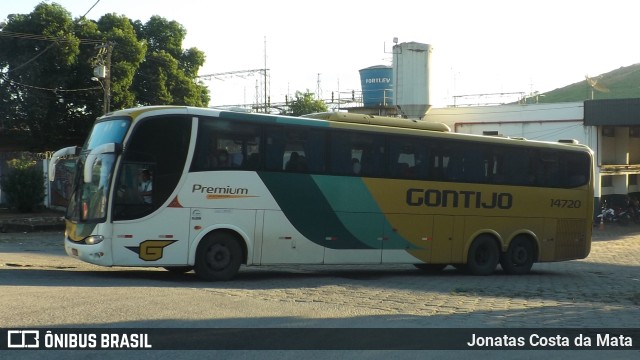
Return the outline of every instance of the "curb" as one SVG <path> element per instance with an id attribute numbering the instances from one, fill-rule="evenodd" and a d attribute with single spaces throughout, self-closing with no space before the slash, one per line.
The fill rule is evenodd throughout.
<path id="1" fill-rule="evenodd" d="M 36 232 L 59 231 L 65 231 L 65 221 L 61 218 L 38 218 L 36 219 L 21 219 L 0 221 L 0 232 L 4 233 L 27 232 Z"/>

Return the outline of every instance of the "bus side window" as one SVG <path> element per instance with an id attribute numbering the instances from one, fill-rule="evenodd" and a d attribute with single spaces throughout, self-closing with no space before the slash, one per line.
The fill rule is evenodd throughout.
<path id="1" fill-rule="evenodd" d="M 391 176 L 397 178 L 415 178 L 418 155 L 416 153 L 416 145 L 413 139 L 407 138 L 392 138 L 390 144 L 390 164 L 389 168 Z"/>
<path id="2" fill-rule="evenodd" d="M 351 146 L 351 142 L 348 133 L 342 132 L 335 132 L 331 134 L 332 145 L 330 148 L 330 171 L 335 174 L 344 175 L 351 175 L 353 170 L 352 160 L 354 157 Z M 360 163 L 362 167 L 362 159 L 360 159 Z"/>
<path id="3" fill-rule="evenodd" d="M 361 176 L 381 176 L 384 174 L 385 162 L 385 154 L 384 137 L 377 135 L 363 135 L 352 144 L 352 155 L 354 154 L 361 153 L 360 160 Z"/>
<path id="4" fill-rule="evenodd" d="M 458 156 L 444 156 L 443 167 L 445 176 L 445 180 L 454 181 L 462 181 L 463 175 L 463 168 L 462 159 Z"/>
<path id="5" fill-rule="evenodd" d="M 198 137 L 196 141 L 196 154 L 193 158 L 190 171 L 207 171 L 220 169 L 239 168 L 245 168 L 258 169 L 260 165 L 260 160 L 259 156 L 260 150 L 261 128 L 254 125 L 217 118 L 210 118 L 204 117 L 199 120 Z M 255 153 L 252 163 L 248 160 Z"/>
<path id="6" fill-rule="evenodd" d="M 585 185 L 588 181 L 590 170 L 590 159 L 586 156 L 582 154 L 574 154 L 566 153 L 561 155 L 561 168 L 563 168 L 565 172 L 565 180 L 563 185 L 567 187 L 575 187 Z"/>
<path id="7" fill-rule="evenodd" d="M 282 171 L 285 165 L 284 158 L 284 154 L 286 145 L 284 135 L 284 130 L 280 127 L 268 127 L 266 133 L 266 169 L 272 171 Z"/>
<path id="8" fill-rule="evenodd" d="M 325 135 L 324 131 L 313 129 L 274 127 L 267 127 L 266 150 L 266 164 L 267 170 L 276 171 L 301 172 L 323 172 L 325 169 Z"/>
<path id="9" fill-rule="evenodd" d="M 464 180 L 469 182 L 484 183 L 486 180 L 486 174 L 484 153 L 483 149 L 477 148 L 479 149 L 470 149 L 464 156 Z"/>
<path id="10" fill-rule="evenodd" d="M 251 170 L 255 170 L 259 169 L 260 165 L 260 154 L 256 152 L 250 154 L 249 155 L 244 162 L 242 166 L 244 169 Z"/>
<path id="11" fill-rule="evenodd" d="M 285 166 L 285 171 L 298 172 L 303 172 L 307 170 L 306 162 L 306 158 L 303 152 L 302 156 L 298 151 L 292 151 L 289 155 L 286 161 Z M 285 153 L 285 158 L 287 156 Z"/>

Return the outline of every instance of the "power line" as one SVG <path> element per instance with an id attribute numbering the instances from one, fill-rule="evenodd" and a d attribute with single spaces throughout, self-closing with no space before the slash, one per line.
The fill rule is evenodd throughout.
<path id="1" fill-rule="evenodd" d="M 83 19 L 85 19 L 86 15 L 101 1 L 99 0 L 98 0 L 94 3 L 95 4 L 91 6 L 84 15 L 81 16 L 76 22 L 76 23 Z"/>
<path id="2" fill-rule="evenodd" d="M 63 37 L 59 37 L 44 35 L 24 33 L 15 32 L 3 30 L 4 31 L 0 31 L 0 37 L 17 39 L 24 40 L 49 41 L 56 43 L 60 43 L 71 42 L 71 40 Z M 104 42 L 102 40 L 84 39 L 78 38 L 80 44 L 100 44 Z"/>
<path id="3" fill-rule="evenodd" d="M 68 39 L 60 37 L 12 32 L 10 31 L 0 31 L 0 37 L 14 38 L 26 40 L 52 41 L 52 43 L 32 58 L 20 65 L 12 69 L 5 72 L 0 72 L 0 75 L 4 81 L 6 81 L 13 85 L 24 87 L 30 89 L 45 91 L 50 91 L 54 93 L 65 92 L 82 92 L 100 89 L 103 87 L 96 87 L 75 89 L 47 88 L 24 84 L 15 81 L 8 78 L 6 74 L 20 69 L 34 61 L 54 46 L 62 42 L 71 42 Z M 87 14 L 101 1 L 98 0 L 80 17 L 73 23 L 78 24 L 81 20 L 85 19 Z M 100 40 L 82 39 L 78 39 L 81 44 L 103 44 L 104 42 Z"/>
<path id="4" fill-rule="evenodd" d="M 232 71 L 209 74 L 195 76 L 198 78 L 205 80 L 210 80 L 213 78 L 218 79 L 222 76 L 236 76 L 244 78 L 244 75 L 252 75 L 258 73 L 263 75 L 270 69 L 254 69 L 250 70 L 246 70 Z"/>
<path id="5" fill-rule="evenodd" d="M 27 88 L 36 90 L 49 91 L 56 93 L 61 92 L 79 92 L 95 90 L 102 89 L 101 87 L 95 87 L 75 89 L 48 88 L 36 86 L 21 83 L 10 79 L 4 74 L 0 72 L 0 76 L 6 81 L 13 85 L 19 86 Z"/>
<path id="6" fill-rule="evenodd" d="M 35 56 L 24 63 L 12 69 L 5 72 L 5 74 L 11 72 L 18 70 L 24 67 L 34 61 L 54 46 L 58 44 L 62 40 L 66 40 L 63 38 L 61 38 L 43 35 L 34 35 L 28 34 L 14 33 L 7 31 L 0 31 L 0 36 L 6 36 L 3 34 L 7 34 L 7 37 L 11 37 L 11 35 L 16 34 L 25 38 L 33 39 L 30 37 L 42 37 L 34 40 L 40 40 L 53 41 L 53 43 L 48 46 Z M 101 0 L 97 0 L 94 4 L 84 15 L 77 19 L 74 23 L 76 24 L 86 17 L 86 16 Z M 101 41 L 97 43 L 102 43 Z"/>

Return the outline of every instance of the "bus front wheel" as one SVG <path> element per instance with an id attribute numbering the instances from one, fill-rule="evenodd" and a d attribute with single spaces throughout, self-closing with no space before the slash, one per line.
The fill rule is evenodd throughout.
<path id="1" fill-rule="evenodd" d="M 236 238 L 230 234 L 222 232 L 207 235 L 198 245 L 194 267 L 196 275 L 200 278 L 207 281 L 226 281 L 232 279 L 237 273 L 242 261 L 242 249 Z"/>
<path id="2" fill-rule="evenodd" d="M 506 252 L 500 255 L 500 265 L 507 274 L 520 275 L 529 273 L 530 269 L 531 269 L 535 259 L 535 250 L 531 240 L 523 236 L 518 236 L 512 240 Z"/>
<path id="3" fill-rule="evenodd" d="M 499 259 L 500 251 L 496 242 L 492 237 L 484 235 L 479 237 L 474 240 L 469 249 L 466 267 L 467 272 L 473 275 L 479 275 L 483 276 L 492 274 L 496 269 Z"/>

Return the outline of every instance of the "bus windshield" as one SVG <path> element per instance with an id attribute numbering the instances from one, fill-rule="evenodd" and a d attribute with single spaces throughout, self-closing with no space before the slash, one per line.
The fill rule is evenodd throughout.
<path id="1" fill-rule="evenodd" d="M 104 121 L 95 124 L 82 150 L 90 150 L 100 145 L 111 143 L 115 143 L 122 144 L 125 135 L 129 127 L 130 123 L 130 119 L 116 119 L 112 120 Z"/>
<path id="2" fill-rule="evenodd" d="M 122 144 L 130 123 L 129 119 L 118 118 L 112 120 L 102 121 L 95 124 L 84 146 L 76 167 L 76 182 L 77 186 L 72 193 L 67 211 L 67 218 L 83 221 L 94 221 L 106 218 L 107 200 L 109 196 L 109 191 L 115 160 L 116 154 L 112 153 L 100 154 L 93 165 L 91 182 L 85 183 L 82 179 L 83 169 L 87 156 L 91 150 L 101 145 L 111 143 Z"/>

